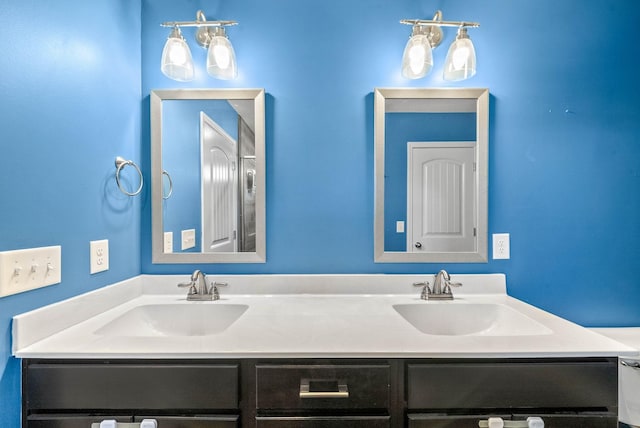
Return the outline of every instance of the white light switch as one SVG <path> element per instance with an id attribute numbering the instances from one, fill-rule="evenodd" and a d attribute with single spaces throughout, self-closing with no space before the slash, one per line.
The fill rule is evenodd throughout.
<path id="1" fill-rule="evenodd" d="M 37 248 L 18 250 L 0 252 L 0 297 L 59 283 L 61 282 L 61 246 L 50 246 Z"/>
<path id="2" fill-rule="evenodd" d="M 172 253 L 173 251 L 173 232 L 164 232 L 164 239 L 163 252 L 166 253 Z"/>
<path id="3" fill-rule="evenodd" d="M 100 272 L 105 271 L 109 269 L 109 251 L 108 240 L 100 240 L 98 241 L 90 241 L 90 273 L 93 274 Z"/>
<path id="4" fill-rule="evenodd" d="M 503 233 L 499 234 L 493 234 L 493 259 L 510 259 L 510 238 L 508 233 Z"/>
<path id="5" fill-rule="evenodd" d="M 396 221 L 396 232 L 399 233 L 404 233 L 405 231 L 405 222 L 403 221 Z"/>
<path id="6" fill-rule="evenodd" d="M 195 229 L 191 229 L 187 230 L 182 230 L 181 233 L 181 249 L 184 250 L 189 249 L 195 247 Z"/>

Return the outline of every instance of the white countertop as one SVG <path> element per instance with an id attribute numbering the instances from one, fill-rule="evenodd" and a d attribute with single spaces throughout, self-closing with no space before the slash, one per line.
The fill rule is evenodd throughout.
<path id="1" fill-rule="evenodd" d="M 184 290 L 176 288 L 176 283 L 187 281 L 188 275 L 141 276 L 15 317 L 13 324 L 13 354 L 20 358 L 441 358 L 449 357 L 472 358 L 637 356 L 637 350 L 508 296 L 504 275 L 452 275 L 452 279 L 463 283 L 464 287 L 454 289 L 455 304 L 486 303 L 505 305 L 545 326 L 545 334 L 493 336 L 488 333 L 458 336 L 424 334 L 408 322 L 393 309 L 393 305 L 402 304 L 428 305 L 433 302 L 419 300 L 419 289 L 412 286 L 413 282 L 430 278 L 426 275 L 249 275 L 216 277 L 217 281 L 227 281 L 231 285 L 221 291 L 223 298 L 216 302 L 187 302 Z M 248 305 L 246 312 L 225 330 L 212 335 L 139 337 L 133 336 L 105 336 L 95 331 L 135 307 L 152 305 Z"/>

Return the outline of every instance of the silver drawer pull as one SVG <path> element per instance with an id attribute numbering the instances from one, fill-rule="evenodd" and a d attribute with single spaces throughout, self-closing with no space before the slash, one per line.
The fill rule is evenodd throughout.
<path id="1" fill-rule="evenodd" d="M 622 366 L 629 367 L 635 369 L 640 369 L 640 361 L 634 360 L 626 360 L 620 359 L 620 363 Z"/>
<path id="2" fill-rule="evenodd" d="M 114 420 L 104 420 L 99 423 L 92 423 L 90 428 L 157 428 L 159 423 L 154 419 L 143 419 L 143 421 L 139 423 L 120 423 Z"/>
<path id="3" fill-rule="evenodd" d="M 346 382 L 333 380 L 323 380 L 301 379 L 299 397 L 302 398 L 349 398 L 348 386 L 347 386 Z"/>

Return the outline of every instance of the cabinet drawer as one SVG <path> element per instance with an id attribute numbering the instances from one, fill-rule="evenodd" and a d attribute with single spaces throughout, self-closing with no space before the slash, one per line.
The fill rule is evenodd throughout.
<path id="1" fill-rule="evenodd" d="M 569 413 L 565 414 L 550 414 L 522 415 L 514 415 L 513 420 L 525 420 L 529 416 L 538 416 L 543 419 L 545 428 L 618 428 L 618 421 L 617 414 L 606 413 L 604 414 L 584 414 Z"/>
<path id="2" fill-rule="evenodd" d="M 25 377 L 27 406 L 32 410 L 62 410 L 89 409 L 93 410 L 138 409 L 160 410 L 179 409 L 191 410 L 234 409 L 238 408 L 238 365 L 176 364 L 44 364 L 36 363 L 28 366 Z"/>
<path id="3" fill-rule="evenodd" d="M 528 408 L 617 408 L 617 363 L 613 360 L 603 360 L 582 362 L 509 361 L 485 363 L 467 362 L 408 364 L 407 375 L 408 408 L 414 409 Z"/>
<path id="4" fill-rule="evenodd" d="M 500 417 L 504 420 L 508 420 L 512 417 L 506 414 L 484 415 L 458 415 L 452 416 L 448 415 L 408 414 L 408 428 L 478 428 L 480 420 L 486 420 L 490 417 Z"/>
<path id="5" fill-rule="evenodd" d="M 76 415 L 30 415 L 27 419 L 25 426 L 27 428 L 90 428 L 93 423 L 99 423 L 105 420 L 115 420 L 124 423 L 133 421 L 133 418 L 129 416 L 124 416 L 106 415 L 102 416 Z"/>
<path id="6" fill-rule="evenodd" d="M 158 423 L 158 428 L 238 428 L 238 416 L 195 416 L 191 417 L 181 416 L 148 416 L 140 417 L 136 416 L 135 422 L 140 422 L 144 419 L 155 419 Z"/>
<path id="7" fill-rule="evenodd" d="M 390 419 L 386 416 L 379 417 L 299 417 L 277 418 L 266 418 L 258 417 L 256 423 L 257 428 L 390 428 Z"/>
<path id="8" fill-rule="evenodd" d="M 257 389 L 257 409 L 278 409 L 288 410 L 307 409 L 385 409 L 389 407 L 390 385 L 390 365 L 256 365 Z"/>
<path id="9" fill-rule="evenodd" d="M 542 418 L 544 423 L 545 428 L 617 428 L 617 416 L 610 414 L 582 414 L 572 413 L 551 415 L 545 414 L 517 415 L 506 415 L 502 414 L 488 415 L 454 415 L 456 416 L 440 415 L 412 414 L 408 415 L 408 428 L 477 428 L 481 420 L 486 420 L 490 417 L 500 417 L 504 420 L 522 421 L 526 421 L 528 416 L 537 416 Z"/>

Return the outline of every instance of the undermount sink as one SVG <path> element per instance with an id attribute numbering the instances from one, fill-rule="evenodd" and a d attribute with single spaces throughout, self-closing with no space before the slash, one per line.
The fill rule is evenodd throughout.
<path id="1" fill-rule="evenodd" d="M 154 304 L 138 306 L 128 311 L 114 319 L 95 331 L 96 335 L 109 336 L 149 337 L 158 336 L 206 336 L 221 333 L 229 327 L 248 309 L 248 305 L 230 304 L 222 304 L 215 302 L 189 303 L 175 304 Z"/>
<path id="2" fill-rule="evenodd" d="M 426 302 L 418 304 L 400 304 L 392 306 L 396 312 L 417 329 L 423 333 L 431 335 L 449 336 L 466 335 L 489 336 L 523 336 L 551 334 L 552 330 L 542 324 L 506 305 L 490 303 L 461 303 L 455 302 Z"/>

